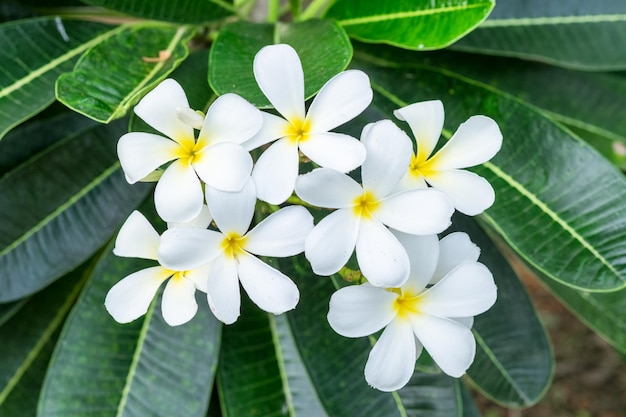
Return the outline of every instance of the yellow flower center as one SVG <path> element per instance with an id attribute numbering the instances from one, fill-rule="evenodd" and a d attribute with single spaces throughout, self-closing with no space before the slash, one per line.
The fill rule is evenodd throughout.
<path id="1" fill-rule="evenodd" d="M 188 271 L 170 271 L 174 274 L 171 277 L 171 279 L 176 280 L 180 280 L 184 279 Z"/>
<path id="2" fill-rule="evenodd" d="M 374 211 L 379 207 L 380 203 L 370 191 L 365 191 L 362 195 L 356 198 L 353 203 L 353 211 L 356 216 L 361 217 L 371 218 Z"/>
<path id="3" fill-rule="evenodd" d="M 293 119 L 288 126 L 285 131 L 285 136 L 291 139 L 294 143 L 298 143 L 300 141 L 304 141 L 308 139 L 310 132 L 310 122 L 307 120 Z"/>
<path id="4" fill-rule="evenodd" d="M 424 177 L 429 176 L 434 174 L 435 170 L 433 166 L 435 161 L 435 157 L 425 160 L 418 152 L 418 155 L 413 155 L 409 165 L 409 172 L 413 175 L 417 177 Z"/>
<path id="5" fill-rule="evenodd" d="M 186 137 L 178 140 L 181 146 L 178 149 L 177 155 L 178 159 L 185 163 L 190 165 L 195 162 L 197 162 L 202 155 L 202 151 L 206 145 L 205 141 L 198 140 L 197 143 L 194 138 Z"/>
<path id="6" fill-rule="evenodd" d="M 393 308 L 397 312 L 398 316 L 402 318 L 406 318 L 410 315 L 419 314 L 420 312 L 419 308 L 420 294 L 416 295 L 409 291 L 404 291 L 399 288 L 395 288 L 387 290 L 399 294 L 398 298 L 394 301 Z"/>
<path id="7" fill-rule="evenodd" d="M 221 247 L 226 256 L 232 258 L 244 253 L 245 242 L 247 238 L 236 233 L 228 233 L 224 238 L 221 243 Z"/>

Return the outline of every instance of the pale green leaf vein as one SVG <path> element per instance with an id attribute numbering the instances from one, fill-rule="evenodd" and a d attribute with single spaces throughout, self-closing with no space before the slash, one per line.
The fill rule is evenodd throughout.
<path id="1" fill-rule="evenodd" d="M 494 19 L 488 19 L 481 24 L 480 28 L 500 27 L 521 26 L 561 25 L 570 24 L 603 23 L 626 22 L 626 15 L 622 14 L 613 14 L 609 15 L 597 15 L 575 16 L 554 16 L 546 17 L 524 18 Z"/>

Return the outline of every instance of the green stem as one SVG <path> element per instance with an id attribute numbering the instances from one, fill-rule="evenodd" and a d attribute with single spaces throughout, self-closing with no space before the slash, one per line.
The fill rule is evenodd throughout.
<path id="1" fill-rule="evenodd" d="M 268 0 L 268 6 L 267 21 L 270 23 L 274 23 L 278 20 L 279 14 L 279 0 Z"/>
<path id="2" fill-rule="evenodd" d="M 298 19 L 300 21 L 307 20 L 316 17 L 320 12 L 327 4 L 330 0 L 313 0 L 309 5 L 300 15 Z"/>

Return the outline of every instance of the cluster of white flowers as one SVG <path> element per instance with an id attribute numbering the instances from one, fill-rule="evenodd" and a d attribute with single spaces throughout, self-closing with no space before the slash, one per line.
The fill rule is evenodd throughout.
<path id="1" fill-rule="evenodd" d="M 162 283 L 167 280 L 160 307 L 165 321 L 173 326 L 186 323 L 197 313 L 196 290 L 206 293 L 212 313 L 226 325 L 236 321 L 240 313 L 240 284 L 257 307 L 277 315 L 295 308 L 301 295 L 292 280 L 257 257 L 289 257 L 303 252 L 316 275 L 333 275 L 344 267 L 353 254 L 367 283 L 343 287 L 331 296 L 328 321 L 337 333 L 347 337 L 365 337 L 384 329 L 371 351 L 364 371 L 367 382 L 378 390 L 393 391 L 407 384 L 423 347 L 446 374 L 459 378 L 466 371 L 475 356 L 475 341 L 471 332 L 474 316 L 488 310 L 496 300 L 496 288 L 490 271 L 478 261 L 479 250 L 464 233 L 451 233 L 439 241 L 437 234 L 446 230 L 455 209 L 469 215 L 479 214 L 494 203 L 494 190 L 484 178 L 463 169 L 488 161 L 500 149 L 502 136 L 494 120 L 478 115 L 463 123 L 449 141 L 433 155 L 443 127 L 444 113 L 441 101 L 418 102 L 395 111 L 396 118 L 409 124 L 415 142 L 390 119 L 365 125 L 360 139 L 330 131 L 356 117 L 371 103 L 373 94 L 366 73 L 348 69 L 327 81 L 305 112 L 303 71 L 297 53 L 289 45 L 273 45 L 262 48 L 255 57 L 253 70 L 257 83 L 280 116 L 261 111 L 236 94 L 223 94 L 212 103 L 205 115 L 190 108 L 182 87 L 174 80 L 165 80 L 139 102 L 134 112 L 162 135 L 132 131 L 120 138 L 117 152 L 129 183 L 158 177 L 154 198 L 157 213 L 169 226 L 161 237 L 143 215 L 134 211 L 119 231 L 114 250 L 115 255 L 156 260 L 159 265 L 133 273 L 114 285 L 104 301 L 108 312 L 120 323 L 130 322 L 144 315 Z M 302 205 L 284 205 L 250 229 L 258 199 L 273 205 L 283 205 L 295 191 L 301 202 L 334 210 L 315 225 L 311 214 Z M 299 176 L 300 152 L 319 168 Z M 249 151 L 266 146 L 254 164 Z M 360 167 L 361 184 L 346 174 Z"/>

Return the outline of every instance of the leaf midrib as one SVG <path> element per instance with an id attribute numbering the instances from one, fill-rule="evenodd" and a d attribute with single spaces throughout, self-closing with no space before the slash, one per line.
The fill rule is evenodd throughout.
<path id="1" fill-rule="evenodd" d="M 548 16 L 529 18 L 488 19 L 481 24 L 478 29 L 497 27 L 506 27 L 515 26 L 520 27 L 531 26 L 554 25 L 574 24 L 597 23 L 620 22 L 626 21 L 626 14 L 613 14 L 611 15 L 597 15 L 575 16 Z"/>

